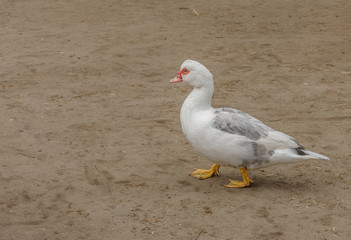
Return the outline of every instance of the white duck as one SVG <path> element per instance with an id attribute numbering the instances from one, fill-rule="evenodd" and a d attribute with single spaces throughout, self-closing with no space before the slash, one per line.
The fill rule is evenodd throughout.
<path id="1" fill-rule="evenodd" d="M 189 175 L 201 179 L 205 179 L 219 173 L 220 165 L 228 165 L 240 169 L 242 175 L 243 181 L 237 181 L 231 180 L 227 187 L 241 188 L 250 186 L 253 181 L 247 176 L 247 169 L 251 169 L 270 166 L 276 164 L 297 162 L 309 159 L 318 159 L 329 160 L 329 158 L 306 149 L 296 142 L 295 139 L 281 132 L 275 130 L 267 126 L 257 119 L 244 112 L 230 108 L 212 108 L 211 103 L 214 88 L 213 83 L 213 76 L 207 68 L 198 62 L 191 60 L 187 60 L 180 66 L 180 71 L 175 78 L 170 80 L 170 83 L 185 82 L 195 87 L 184 102 L 181 109 L 180 118 L 183 132 L 188 140 L 195 149 L 215 163 L 209 170 L 197 169 Z"/>

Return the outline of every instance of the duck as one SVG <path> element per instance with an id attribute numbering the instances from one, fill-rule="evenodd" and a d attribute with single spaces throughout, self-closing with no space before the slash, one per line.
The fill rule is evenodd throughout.
<path id="1" fill-rule="evenodd" d="M 196 169 L 190 175 L 201 180 L 209 178 L 219 174 L 219 170 L 221 166 L 228 166 L 240 169 L 242 180 L 233 180 L 229 179 L 229 183 L 225 186 L 231 188 L 243 188 L 251 186 L 253 182 L 249 177 L 247 171 L 249 170 L 267 167 L 278 164 L 294 163 L 311 159 L 329 160 L 329 158 L 323 155 L 306 149 L 301 145 L 292 137 L 282 132 L 273 129 L 254 117 L 242 111 L 227 107 L 214 108 L 211 104 L 214 91 L 213 75 L 205 66 L 198 62 L 193 60 L 185 60 L 181 65 L 179 71 L 176 76 L 169 81 L 173 84 L 183 82 L 188 84 L 194 88 L 187 97 L 182 105 L 180 112 L 180 120 L 182 130 L 186 138 L 196 151 L 214 163 L 209 169 Z"/>

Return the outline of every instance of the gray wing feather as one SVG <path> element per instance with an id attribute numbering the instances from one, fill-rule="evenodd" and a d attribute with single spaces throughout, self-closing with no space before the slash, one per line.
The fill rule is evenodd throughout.
<path id="1" fill-rule="evenodd" d="M 215 110 L 215 119 L 214 117 L 213 127 L 220 130 L 231 134 L 235 134 L 244 136 L 251 140 L 257 140 L 268 135 L 268 132 L 273 130 L 257 119 L 248 114 L 243 112 L 239 110 L 228 108 L 219 108 Z"/>

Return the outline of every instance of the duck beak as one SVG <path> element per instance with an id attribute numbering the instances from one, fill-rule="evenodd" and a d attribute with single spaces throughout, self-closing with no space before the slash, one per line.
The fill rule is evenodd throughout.
<path id="1" fill-rule="evenodd" d="M 181 72 L 179 72 L 176 77 L 170 80 L 170 83 L 176 83 L 184 81 L 183 80 L 182 75 L 179 73 Z"/>

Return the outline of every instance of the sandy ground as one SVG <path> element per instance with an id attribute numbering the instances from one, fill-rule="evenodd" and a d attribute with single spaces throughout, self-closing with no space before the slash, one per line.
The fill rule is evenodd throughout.
<path id="1" fill-rule="evenodd" d="M 73 1 L 35 0 L 19 1 L 1 0 L 0 17 L 0 178 L 0 239 L 259 239 L 350 239 L 351 233 L 350 157 L 351 153 L 351 5 L 349 1 L 282 1 L 278 0 L 252 1 L 129 1 L 95 0 Z M 305 147 L 330 157 L 330 162 L 313 160 L 293 165 L 284 165 L 250 171 L 250 176 L 255 182 L 251 188 L 237 190 L 225 188 L 229 178 L 240 178 L 240 171 L 232 168 L 221 168 L 221 176 L 201 181 L 187 175 L 195 168 L 208 168 L 212 162 L 197 154 L 187 142 L 181 131 L 179 116 L 181 104 L 191 89 L 184 84 L 170 85 L 168 80 L 175 76 L 181 63 L 188 58 L 200 61 L 213 72 L 215 80 L 214 106 L 235 107 L 251 114 L 273 127 L 294 137 Z"/>

